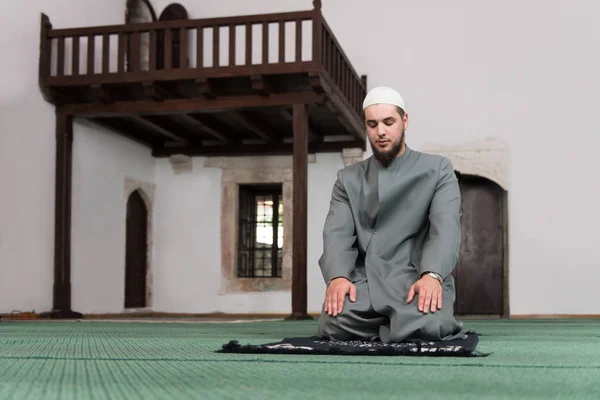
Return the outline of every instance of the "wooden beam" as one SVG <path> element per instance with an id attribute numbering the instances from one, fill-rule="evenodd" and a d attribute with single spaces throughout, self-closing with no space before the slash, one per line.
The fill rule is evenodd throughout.
<path id="1" fill-rule="evenodd" d="M 349 101 L 345 97 L 338 87 L 334 83 L 330 82 L 330 78 L 326 75 L 319 75 L 319 78 L 323 85 L 326 89 L 327 97 L 325 104 L 333 113 L 335 113 L 338 119 L 353 136 L 360 140 L 366 141 L 366 137 L 364 123 L 359 114 L 352 107 Z"/>
<path id="2" fill-rule="evenodd" d="M 210 135 L 220 140 L 227 142 L 231 142 L 232 140 L 229 136 L 219 131 L 212 128 L 200 120 L 198 116 L 194 115 L 184 114 L 180 114 L 178 115 L 174 115 L 173 118 L 178 119 L 187 124 L 196 127 L 201 131 Z"/>
<path id="3" fill-rule="evenodd" d="M 311 92 L 275 94 L 267 97 L 251 96 L 232 96 L 213 99 L 198 98 L 176 99 L 170 99 L 162 102 L 146 101 L 130 101 L 116 102 L 112 104 L 71 104 L 58 107 L 59 111 L 82 117 L 111 117 L 142 114 L 186 114 L 204 111 L 219 111 L 227 109 L 241 109 L 251 107 L 285 106 L 295 102 L 310 103 L 323 102 L 324 97 Z"/>
<path id="4" fill-rule="evenodd" d="M 301 62 L 299 63 L 271 64 L 263 65 L 240 65 L 221 67 L 192 68 L 171 70 L 166 75 L 164 70 L 131 72 L 115 74 L 114 73 L 90 74 L 75 76 L 67 75 L 53 76 L 49 76 L 44 79 L 44 83 L 51 86 L 76 86 L 87 85 L 95 83 L 102 84 L 133 83 L 138 83 L 142 81 L 167 81 L 196 80 L 200 74 L 205 79 L 216 78 L 229 78 L 233 76 L 245 76 L 275 74 L 280 75 L 306 73 L 316 70 L 315 64 L 311 62 Z"/>
<path id="5" fill-rule="evenodd" d="M 312 319 L 307 313 L 307 174 L 308 152 L 308 116 L 306 104 L 293 104 L 293 125 L 294 129 L 293 136 L 293 206 L 292 283 L 292 312 L 287 320 Z"/>
<path id="6" fill-rule="evenodd" d="M 108 130 L 116 132 L 125 137 L 133 141 L 148 147 L 152 148 L 161 146 L 165 140 L 157 140 L 155 137 L 145 133 L 139 129 L 134 129 L 132 125 L 120 119 L 100 118 L 89 118 L 90 121 Z"/>
<path id="7" fill-rule="evenodd" d="M 152 100 L 159 101 L 163 101 L 171 97 L 171 93 L 156 82 L 143 82 L 142 85 L 145 96 Z"/>
<path id="8" fill-rule="evenodd" d="M 96 84 L 94 84 L 90 86 L 90 90 L 92 94 L 92 96 L 102 103 L 105 104 L 109 104 L 114 102 L 111 95 L 109 88 L 104 85 Z"/>
<path id="9" fill-rule="evenodd" d="M 181 154 L 191 156 L 237 156 L 260 155 L 289 155 L 293 154 L 293 143 L 245 144 L 234 144 L 207 146 L 196 145 L 190 146 L 172 146 L 155 148 L 152 154 L 156 157 L 168 157 L 175 154 Z M 308 148 L 309 153 L 341 153 L 344 148 L 356 148 L 365 145 L 361 142 L 355 141 L 332 141 L 330 142 L 317 142 L 309 143 Z"/>
<path id="10" fill-rule="evenodd" d="M 318 72 L 309 72 L 309 82 L 311 86 L 315 92 L 320 93 L 327 93 L 331 92 L 331 87 L 329 84 L 325 83 L 323 79 L 321 79 L 321 74 Z"/>
<path id="11" fill-rule="evenodd" d="M 73 132 L 73 116 L 65 113 L 56 113 L 56 162 L 55 177 L 55 221 L 54 244 L 54 269 L 53 302 L 52 312 L 42 313 L 43 317 L 58 318 L 82 318 L 81 314 L 71 310 L 71 221 L 72 187 L 72 154 Z"/>
<path id="12" fill-rule="evenodd" d="M 214 91 L 210 82 L 207 78 L 200 78 L 195 80 L 195 81 L 199 94 L 207 99 L 214 99 L 217 97 L 214 92 Z"/>
<path id="13" fill-rule="evenodd" d="M 114 34 L 121 32 L 128 33 L 134 31 L 147 31 L 168 29 L 189 28 L 193 28 L 211 26 L 219 26 L 240 25 L 249 23 L 256 24 L 266 22 L 268 23 L 273 22 L 303 20 L 311 20 L 314 11 L 301 11 L 233 16 L 183 20 L 158 21 L 149 23 L 141 23 L 110 25 L 79 28 L 55 29 L 50 32 L 50 37 L 72 36 L 76 35 L 83 36 L 91 34 L 101 34 L 105 33 Z"/>
<path id="14" fill-rule="evenodd" d="M 235 113 L 234 115 L 237 121 L 245 127 L 250 130 L 262 139 L 270 141 L 274 140 L 275 136 L 273 132 L 267 130 L 267 128 L 261 126 L 253 121 L 247 117 L 239 113 Z"/>
<path id="15" fill-rule="evenodd" d="M 309 122 L 308 129 L 309 139 L 310 141 L 321 140 L 323 139 L 323 134 L 320 132 Z M 290 122 L 294 121 L 293 120 L 293 114 L 286 108 L 282 108 L 280 112 L 280 115 L 285 119 Z"/>
<path id="16" fill-rule="evenodd" d="M 189 140 L 178 134 L 173 133 L 172 131 L 165 128 L 141 116 L 129 116 L 135 123 L 140 125 L 149 130 L 159 134 L 167 138 L 180 142 L 189 143 Z"/>
<path id="17" fill-rule="evenodd" d="M 258 94 L 262 96 L 267 96 L 271 94 L 273 92 L 270 86 L 266 81 L 263 75 L 254 75 L 250 77 L 252 85 L 252 89 Z"/>
<path id="18" fill-rule="evenodd" d="M 326 107 L 336 116 L 338 120 L 344 127 L 348 132 L 358 140 L 365 142 L 366 139 L 364 129 L 360 130 L 360 127 L 352 117 L 353 116 L 349 116 L 343 105 L 338 101 L 337 102 L 332 99 L 328 97 L 324 102 Z"/>

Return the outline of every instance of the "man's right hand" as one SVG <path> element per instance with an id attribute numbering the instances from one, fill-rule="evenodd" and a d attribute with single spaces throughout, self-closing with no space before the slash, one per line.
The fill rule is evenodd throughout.
<path id="1" fill-rule="evenodd" d="M 333 279 L 328 285 L 325 297 L 324 311 L 334 317 L 342 312 L 345 297 L 348 293 L 350 301 L 355 302 L 356 300 L 356 288 L 354 284 L 347 279 L 342 277 Z"/>

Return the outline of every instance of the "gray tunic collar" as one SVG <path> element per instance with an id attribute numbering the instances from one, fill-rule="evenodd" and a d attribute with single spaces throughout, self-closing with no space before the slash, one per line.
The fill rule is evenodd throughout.
<path id="1" fill-rule="evenodd" d="M 394 169 L 398 168 L 409 158 L 412 151 L 406 143 L 405 145 L 405 150 L 403 154 L 393 160 L 387 168 L 385 168 L 377 158 L 373 156 L 372 157 L 373 160 L 378 169 Z"/>

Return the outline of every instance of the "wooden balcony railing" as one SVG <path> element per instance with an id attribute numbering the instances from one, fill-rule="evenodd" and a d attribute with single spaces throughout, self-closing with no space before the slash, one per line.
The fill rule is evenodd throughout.
<path id="1" fill-rule="evenodd" d="M 360 114 L 361 102 L 366 90 L 366 81 L 357 74 L 322 15 L 319 1 L 315 1 L 315 9 L 309 11 L 188 20 L 67 29 L 53 29 L 48 18 L 42 14 L 41 51 L 39 71 L 41 85 L 69 86 L 168 80 L 307 72 L 325 72 L 351 108 Z"/>

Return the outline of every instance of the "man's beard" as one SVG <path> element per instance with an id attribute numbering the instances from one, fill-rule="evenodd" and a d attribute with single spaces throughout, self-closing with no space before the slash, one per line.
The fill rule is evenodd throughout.
<path id="1" fill-rule="evenodd" d="M 383 166 L 387 168 L 398 155 L 402 148 L 405 141 L 405 136 L 403 130 L 400 140 L 393 144 L 389 150 L 382 151 L 378 150 L 371 139 L 369 139 L 370 144 L 375 158 L 380 161 Z"/>

